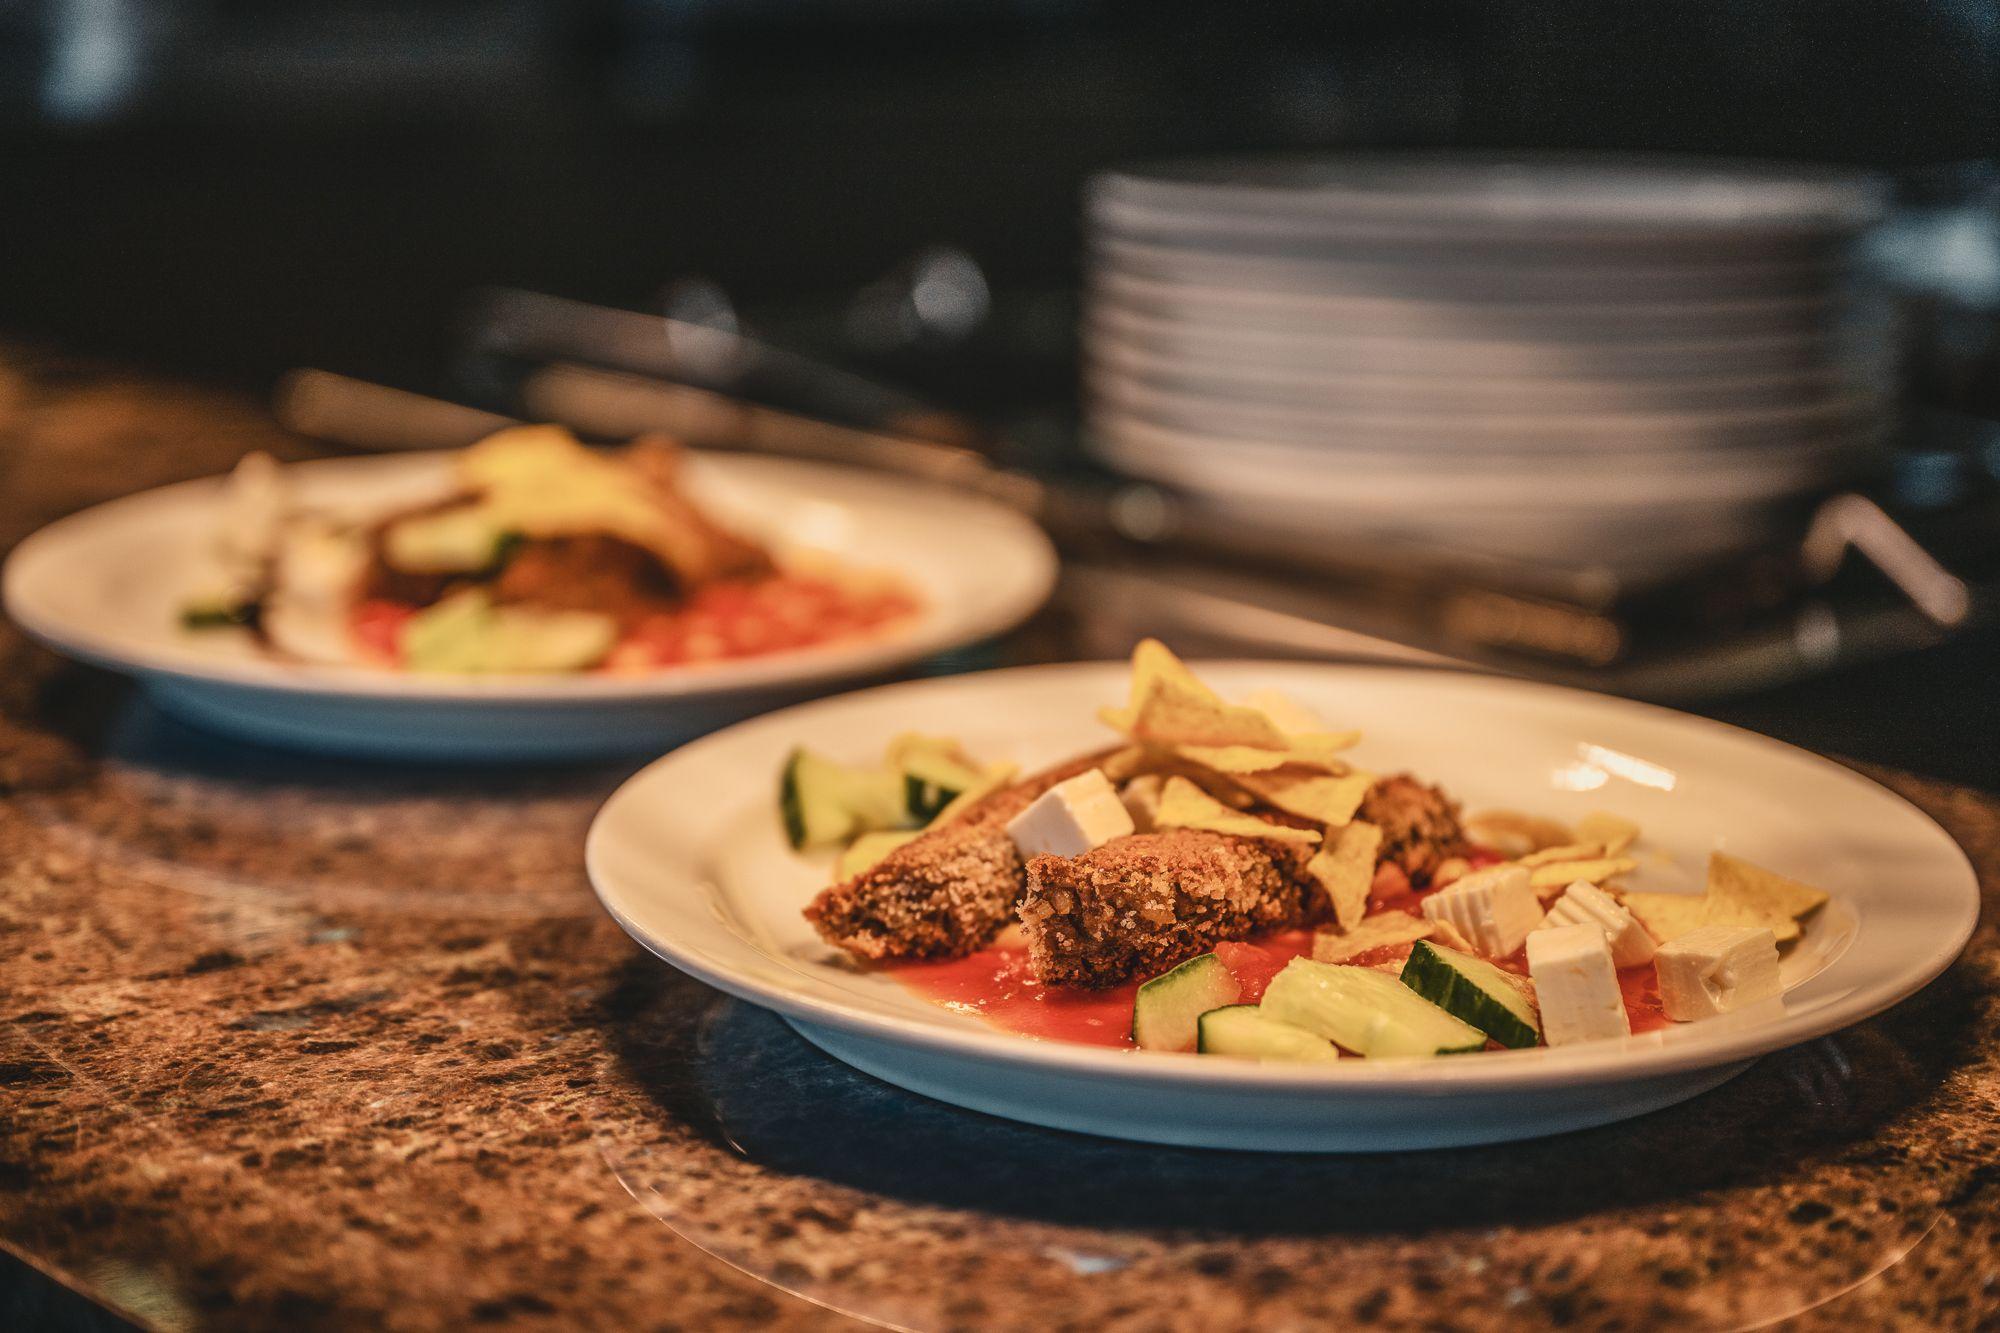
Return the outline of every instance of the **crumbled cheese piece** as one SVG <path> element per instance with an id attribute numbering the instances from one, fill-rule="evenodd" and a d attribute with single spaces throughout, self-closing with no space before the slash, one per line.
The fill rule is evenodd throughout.
<path id="1" fill-rule="evenodd" d="M 1543 1035 L 1548 1045 L 1555 1046 L 1630 1035 L 1630 1024 L 1605 931 L 1592 923 L 1536 930 L 1527 937 L 1526 954 L 1539 1008 Z"/>
<path id="2" fill-rule="evenodd" d="M 1449 923 L 1482 954 L 1490 958 L 1504 958 L 1519 949 L 1527 935 L 1541 923 L 1543 912 L 1525 869 L 1514 865 L 1498 865 L 1467 874 L 1423 900 L 1422 909 L 1428 918 Z"/>
<path id="3" fill-rule="evenodd" d="M 1779 995 L 1782 989 L 1775 935 L 1769 927 L 1712 925 L 1700 927 L 1660 947 L 1655 960 L 1663 1010 L 1671 1020 L 1688 1021 L 1714 1016 Z"/>
<path id="4" fill-rule="evenodd" d="M 1652 960 L 1657 947 L 1651 935 L 1630 913 L 1606 892 L 1587 881 L 1580 880 L 1571 884 L 1553 905 L 1543 923 L 1543 929 L 1586 923 L 1599 926 L 1606 934 L 1616 966 L 1620 968 L 1639 966 Z"/>
<path id="5" fill-rule="evenodd" d="M 1052 787 L 1007 824 L 1007 831 L 1024 859 L 1043 854 L 1067 857 L 1079 856 L 1114 838 L 1134 833 L 1134 821 L 1103 772 L 1094 768 Z"/>

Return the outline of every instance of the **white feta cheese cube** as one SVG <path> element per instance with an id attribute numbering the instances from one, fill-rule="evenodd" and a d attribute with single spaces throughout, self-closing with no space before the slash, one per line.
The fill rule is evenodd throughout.
<path id="1" fill-rule="evenodd" d="M 1510 956 L 1542 921 L 1543 910 L 1531 886 L 1528 870 L 1516 865 L 1499 865 L 1468 873 L 1422 901 L 1422 910 L 1427 917 L 1450 924 L 1483 955 L 1495 959 Z"/>
<path id="2" fill-rule="evenodd" d="M 1323 732 L 1326 728 L 1323 718 L 1279 689 L 1265 687 L 1244 696 L 1243 705 L 1262 711 L 1280 730 L 1294 735 Z"/>
<path id="3" fill-rule="evenodd" d="M 1685 1022 L 1718 1015 L 1779 995 L 1782 990 L 1775 934 L 1769 927 L 1704 925 L 1659 947 L 1655 962 L 1663 1010 L 1669 1019 Z"/>
<path id="4" fill-rule="evenodd" d="M 1134 833 L 1133 818 L 1101 770 L 1092 769 L 1051 787 L 1007 825 L 1007 831 L 1024 859 L 1043 854 L 1074 858 L 1114 838 Z"/>
<path id="5" fill-rule="evenodd" d="M 1649 932 L 1609 893 L 1587 881 L 1580 880 L 1571 884 L 1551 907 L 1542 928 L 1581 924 L 1597 925 L 1605 931 L 1616 967 L 1623 968 L 1643 965 L 1653 959 L 1657 947 Z"/>
<path id="6" fill-rule="evenodd" d="M 1610 947 L 1604 931 L 1593 923 L 1536 930 L 1527 937 L 1526 954 L 1539 1008 L 1543 1035 L 1548 1045 L 1556 1046 L 1630 1035 L 1630 1025 Z"/>

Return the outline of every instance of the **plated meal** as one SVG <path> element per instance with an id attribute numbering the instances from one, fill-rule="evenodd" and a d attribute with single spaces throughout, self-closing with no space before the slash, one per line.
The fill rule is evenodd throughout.
<path id="1" fill-rule="evenodd" d="M 676 749 L 622 785 L 591 824 L 585 863 L 603 905 L 636 940 L 676 968 L 783 1017 L 808 1042 L 876 1078 L 965 1108 L 1067 1130 L 1216 1149 L 1371 1151 L 1495 1142 L 1611 1122 L 1696 1097 L 1768 1054 L 1855 1024 L 1916 991 L 1956 957 L 1978 916 L 1977 878 L 1950 837 L 1911 804 L 1844 767 L 1743 730 L 1629 701 L 1499 677 L 1421 668 L 1270 661 L 1202 662 L 1190 674 L 1151 648 L 1135 674 L 1128 663 L 1080 663 L 949 676 L 863 690 L 763 715 Z"/>
<path id="2" fill-rule="evenodd" d="M 504 430 L 457 454 L 441 492 L 370 513 L 333 513 L 300 501 L 286 471 L 265 454 L 250 454 L 233 471 L 215 521 L 211 581 L 182 604 L 181 621 L 191 632 L 243 629 L 264 649 L 283 659 L 433 673 L 637 672 L 774 653 L 882 632 L 916 613 L 916 591 L 890 573 L 849 568 L 829 558 L 782 557 L 717 520 L 686 492 L 684 452 L 665 438 L 641 439 L 614 453 L 589 450 L 559 426 L 525 426 Z"/>
<path id="3" fill-rule="evenodd" d="M 281 466 L 254 456 L 232 475 L 183 482 L 104 503 L 50 524 L 9 552 L 1 578 L 8 616 L 55 650 L 136 677 L 158 706 L 205 729 L 263 743 L 365 756 L 434 759 L 553 759 L 657 749 L 823 688 L 977 643 L 1028 616 L 1053 587 L 1056 555 L 1044 534 L 1013 506 L 983 495 L 878 470 L 743 453 L 681 450 L 663 441 L 587 450 L 557 428 L 523 426 L 462 450 L 334 458 Z"/>
<path id="4" fill-rule="evenodd" d="M 1638 892 L 1623 883 L 1646 849 L 1639 824 L 1610 812 L 1590 812 L 1572 824 L 1503 810 L 1466 815 L 1446 791 L 1407 773 L 1376 775 L 1346 759 L 1361 734 L 1334 730 L 1297 701 L 1268 690 L 1228 703 L 1156 641 L 1134 653 L 1129 704 L 1101 712 L 1119 742 L 1020 779 L 1010 763 L 976 763 L 955 740 L 911 734 L 889 738 L 881 763 L 851 766 L 803 748 L 786 760 L 778 807 L 793 848 L 843 847 L 836 881 L 803 909 L 825 941 L 948 1006 L 1027 1036 L 1278 1061 L 1325 1062 L 1345 1055 L 1422 1057 L 1604 1040 L 1742 1010 L 1780 995 L 1780 954 L 1829 895 L 1719 850 L 1712 854 L 1702 894 Z"/>

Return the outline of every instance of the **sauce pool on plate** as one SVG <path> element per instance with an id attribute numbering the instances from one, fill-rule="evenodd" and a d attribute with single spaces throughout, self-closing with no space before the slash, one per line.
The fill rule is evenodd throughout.
<path id="1" fill-rule="evenodd" d="M 1045 986 L 1034 979 L 1025 946 L 1002 944 L 953 960 L 901 964 L 885 969 L 907 988 L 946 1008 L 983 1019 L 996 1028 L 1031 1038 L 1131 1049 L 1132 1004 L 1140 983 L 1136 981 L 1097 991 Z M 1312 955 L 1312 932 L 1294 930 L 1260 938 L 1253 942 L 1219 944 L 1214 951 L 1240 982 L 1240 1003 L 1257 1003 L 1271 979 L 1293 958 Z M 1634 1034 L 1667 1027 L 1652 966 L 1623 969 L 1619 979 Z M 1349 961 L 1364 966 L 1397 961 L 1408 954 L 1408 946 L 1390 945 Z M 1501 963 L 1514 971 L 1526 971 L 1519 957 Z"/>

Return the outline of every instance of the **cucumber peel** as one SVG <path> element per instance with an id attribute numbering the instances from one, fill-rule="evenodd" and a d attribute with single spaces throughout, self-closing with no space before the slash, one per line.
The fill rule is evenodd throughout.
<path id="1" fill-rule="evenodd" d="M 1532 1047 L 1540 1043 L 1539 1019 L 1534 1002 L 1520 980 L 1487 961 L 1425 940 L 1417 942 L 1403 968 L 1399 980 L 1415 993 L 1509 1048 Z"/>

